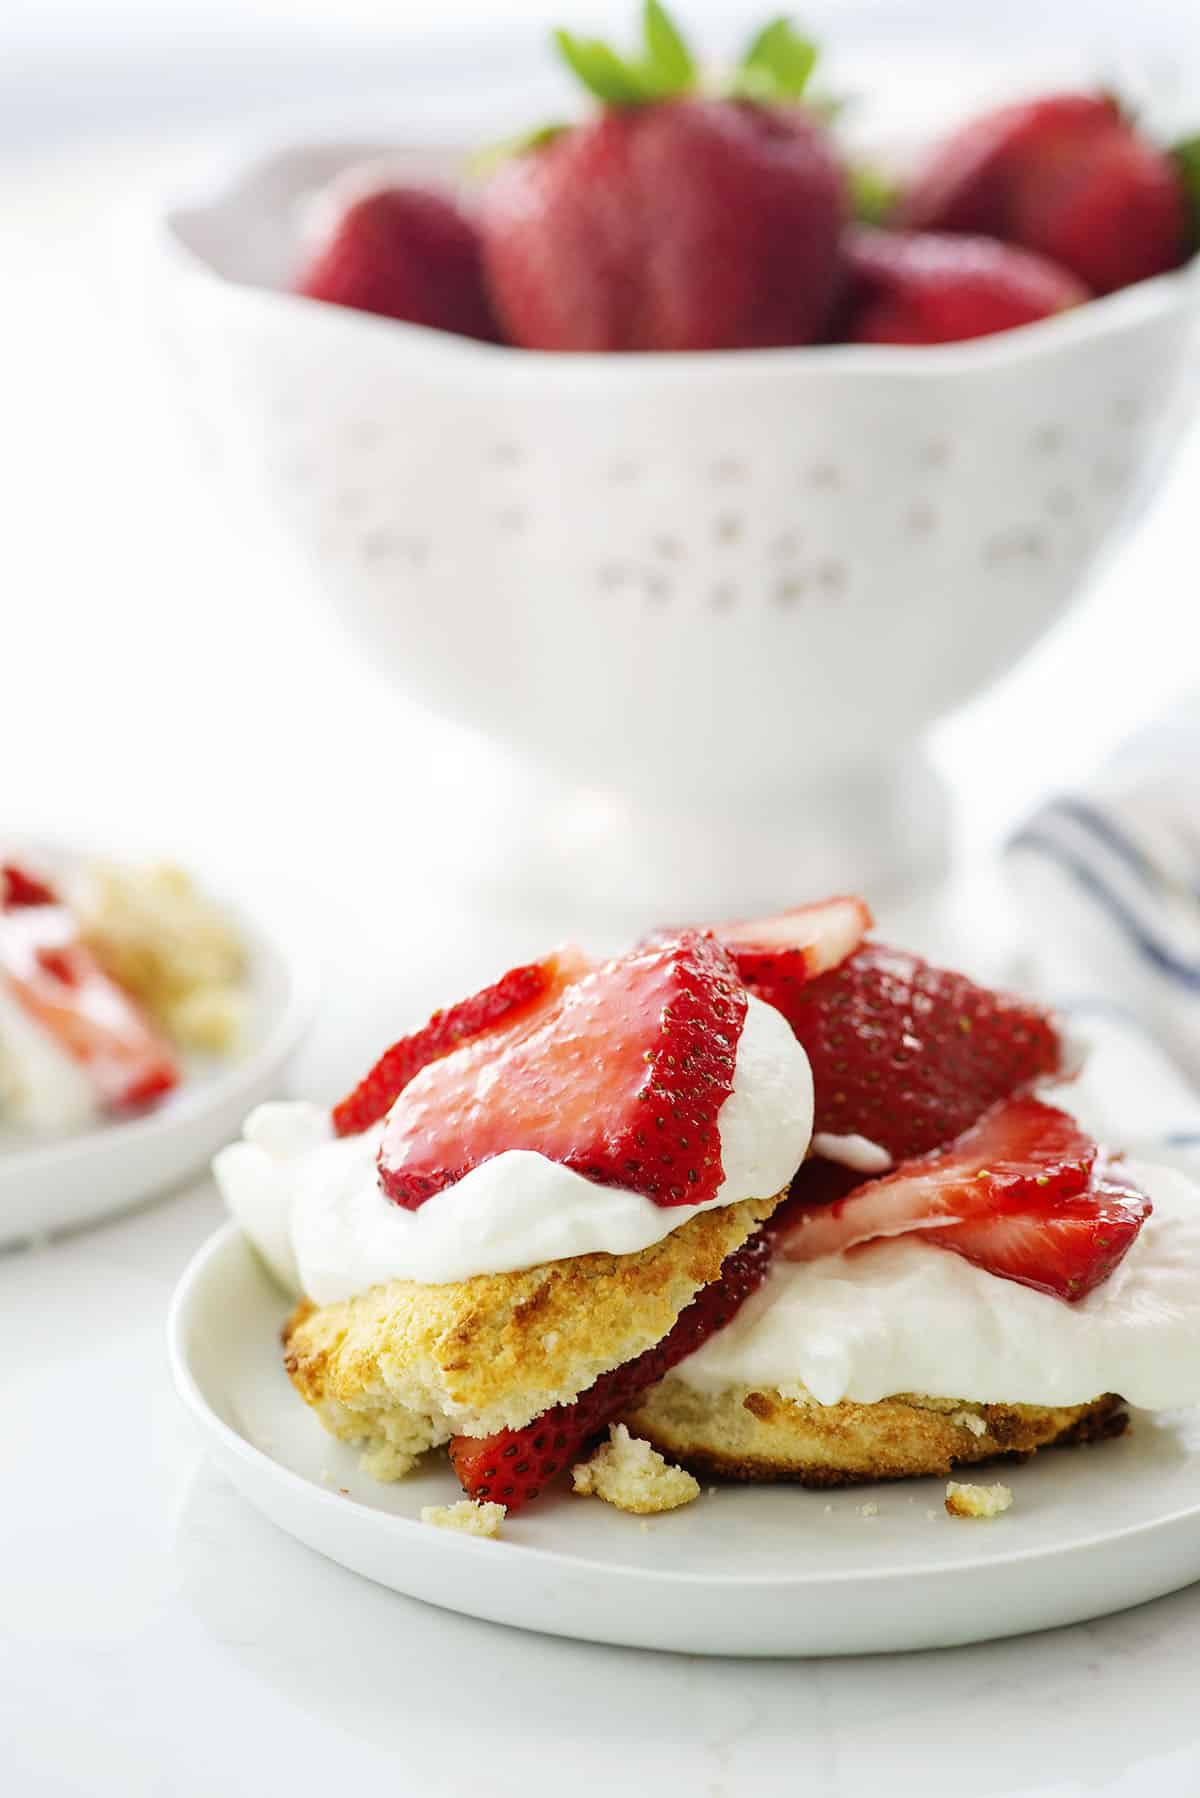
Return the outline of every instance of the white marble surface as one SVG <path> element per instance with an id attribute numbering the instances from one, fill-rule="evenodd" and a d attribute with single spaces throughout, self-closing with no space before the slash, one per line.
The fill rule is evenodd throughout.
<path id="1" fill-rule="evenodd" d="M 673 1790 L 708 1798 L 804 1791 L 818 1798 L 956 1790 L 1028 1798 L 1090 1793 L 1190 1798 L 1200 1789 L 1200 1726 L 1192 1692 L 1200 1642 L 1200 1591 L 1086 1627 L 949 1654 L 822 1664 L 742 1664 L 627 1653 L 514 1634 L 408 1603 L 321 1561 L 259 1519 L 207 1465 L 167 1385 L 161 1319 L 176 1273 L 219 1215 L 205 1186 L 64 1242 L 0 1259 L 0 1789 L 7 1798 L 202 1798 L 379 1790 L 400 1794 L 524 1793 L 534 1781 L 565 1781 L 574 1795 Z M 130 245 L 110 224 L 126 189 L 160 175 L 171 157 L 131 145 L 34 167 L 0 164 L 0 198 L 12 260 L 0 285 L 0 329 L 8 346 L 5 442 L 22 447 L 7 469 L 3 630 L 42 677 L 4 686 L 0 731 L 6 825 L 170 850 L 198 863 L 269 916 L 275 906 L 319 937 L 329 985 L 322 1026 L 298 1072 L 303 1092 L 340 1087 L 400 1019 L 558 934 L 569 920 L 480 918 L 448 891 L 439 860 L 461 804 L 482 777 L 478 747 L 400 714 L 267 544 L 195 487 L 166 435 L 138 317 L 111 302 L 129 273 Z M 1023 670 L 941 733 L 941 763 L 958 778 L 965 845 L 978 849 L 1057 772 L 1073 772 L 1196 674 L 1195 644 L 1180 620 L 1193 575 L 1195 445 L 1152 519 L 1074 616 Z M 373 782 L 394 801 L 385 819 L 362 825 Z"/>
<path id="2" fill-rule="evenodd" d="M 1113 1798 L 1193 1798 L 1200 1785 L 1200 1724 L 1192 1693 L 1200 1636 L 1200 1590 L 1087 1626 L 948 1653 L 847 1661 L 742 1663 L 621 1651 L 520 1634 L 434 1610 L 377 1588 L 317 1557 L 261 1520 L 207 1464 L 167 1384 L 161 1316 L 176 1271 L 218 1218 L 217 1198 L 207 1186 L 64 1242 L 0 1261 L 0 1356 L 5 1369 L 0 1531 L 6 1561 L 0 1583 L 0 1789 L 13 1798 L 83 1794 L 94 1798 L 256 1798 L 265 1790 L 303 1794 L 378 1789 L 400 1794 L 526 1793 L 533 1778 L 566 1779 L 577 1798 L 657 1790 L 705 1798 L 804 1793 L 823 1798 L 961 1790 L 1007 1798 L 1063 1798 L 1102 1789 Z"/>

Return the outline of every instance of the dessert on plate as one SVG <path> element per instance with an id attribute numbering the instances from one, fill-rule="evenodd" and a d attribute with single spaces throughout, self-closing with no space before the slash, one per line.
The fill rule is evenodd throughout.
<path id="1" fill-rule="evenodd" d="M 185 1079 L 188 1054 L 229 1052 L 237 1041 L 244 977 L 244 949 L 232 926 L 179 869 L 81 865 L 49 873 L 27 854 L 0 858 L 0 1125 L 9 1131 L 63 1134 L 106 1118 L 137 1115 L 161 1101 Z"/>
<path id="2" fill-rule="evenodd" d="M 1131 1163 L 1093 1141 L 1045 1088 L 1068 1079 L 1072 1054 L 1048 1013 L 870 939 L 871 915 L 860 899 L 838 898 L 751 923 L 659 932 L 600 966 L 570 948 L 518 969 L 399 1040 L 333 1111 L 306 1104 L 260 1106 L 214 1166 L 231 1211 L 298 1303 L 284 1330 L 284 1361 L 294 1388 L 335 1436 L 361 1445 L 369 1472 L 394 1479 L 443 1446 L 468 1498 L 519 1509 L 598 1451 L 577 1492 L 666 1487 L 658 1456 L 699 1474 L 831 1484 L 924 1474 L 1120 1433 L 1125 1404 L 1164 1408 L 1200 1398 L 1200 1194 L 1173 1170 Z"/>

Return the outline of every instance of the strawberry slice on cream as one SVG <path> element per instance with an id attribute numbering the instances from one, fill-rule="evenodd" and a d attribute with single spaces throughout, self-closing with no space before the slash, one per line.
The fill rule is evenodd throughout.
<path id="1" fill-rule="evenodd" d="M 174 1053 L 127 994 L 105 972 L 81 940 L 72 914 L 40 879 L 6 863 L 0 918 L 0 991 L 86 1077 L 99 1111 L 119 1113 L 135 1110 L 162 1097 L 177 1085 L 181 1073 Z"/>
<path id="2" fill-rule="evenodd" d="M 1002 1102 L 946 1149 L 917 1157 L 827 1205 L 793 1204 L 776 1219 L 776 1251 L 790 1261 L 812 1261 L 882 1240 L 919 1233 L 921 1242 L 951 1250 L 992 1273 L 1075 1303 L 1109 1277 L 1131 1246 L 1151 1209 L 1149 1201 L 1067 1114 L 1028 1096 Z"/>
<path id="3" fill-rule="evenodd" d="M 531 1150 L 599 1184 L 629 1189 L 664 1207 L 705 1203 L 715 1197 L 723 1180 L 718 1114 L 733 1088 L 737 1048 L 746 1016 L 747 994 L 726 951 L 710 936 L 687 931 L 642 947 L 569 983 L 551 1005 L 501 1038 L 486 1035 L 431 1063 L 406 1086 L 389 1113 L 379 1157 L 380 1181 L 387 1196 L 411 1210 L 507 1150 Z"/>
<path id="4" fill-rule="evenodd" d="M 536 962 L 509 969 L 500 979 L 454 1005 L 435 1011 L 425 1025 L 391 1045 L 353 1090 L 332 1109 L 334 1129 L 340 1137 L 365 1131 L 382 1119 L 407 1085 L 424 1067 L 453 1053 L 461 1046 L 487 1036 L 492 1051 L 499 1047 L 499 1033 L 525 1032 L 554 1005 L 566 987 L 584 976 L 592 965 L 580 949 L 568 944 Z"/>

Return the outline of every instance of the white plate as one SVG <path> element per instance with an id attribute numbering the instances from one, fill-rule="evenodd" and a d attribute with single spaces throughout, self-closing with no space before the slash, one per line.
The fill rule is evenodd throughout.
<path id="1" fill-rule="evenodd" d="M 506 1523 L 504 1540 L 484 1542 L 436 1530 L 419 1522 L 421 1506 L 461 1496 L 444 1460 L 398 1485 L 382 1486 L 357 1470 L 355 1452 L 329 1438 L 293 1392 L 280 1365 L 279 1328 L 290 1306 L 235 1227 L 229 1224 L 196 1255 L 177 1288 L 169 1322 L 169 1348 L 176 1387 L 207 1435 L 211 1449 L 239 1490 L 277 1524 L 326 1556 L 388 1587 L 450 1609 L 524 1628 L 628 1646 L 733 1655 L 820 1655 L 942 1647 L 1077 1622 L 1160 1596 L 1200 1578 L 1200 1411 L 1137 1417 L 1130 1436 L 1095 1448 L 1048 1454 L 1000 1474 L 1015 1490 L 1014 1510 L 991 1522 L 951 1521 L 942 1510 L 943 1483 L 920 1481 L 823 1494 L 792 1487 L 724 1487 L 646 1525 L 595 1501 L 559 1494 Z"/>
<path id="2" fill-rule="evenodd" d="M 0 1248 L 91 1222 L 182 1184 L 205 1167 L 217 1149 L 237 1135 L 248 1109 L 278 1091 L 279 1080 L 307 1025 L 312 1011 L 311 993 L 294 960 L 232 908 L 229 912 L 248 950 L 249 998 L 245 1047 L 230 1058 L 192 1058 L 180 1087 L 156 1108 L 137 1118 L 103 1123 L 60 1139 L 0 1130 Z"/>

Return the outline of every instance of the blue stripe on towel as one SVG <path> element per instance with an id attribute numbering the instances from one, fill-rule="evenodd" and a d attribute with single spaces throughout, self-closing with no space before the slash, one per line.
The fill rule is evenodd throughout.
<path id="1" fill-rule="evenodd" d="M 1143 886 L 1156 894 L 1161 892 L 1164 877 L 1137 844 L 1115 825 L 1109 816 L 1077 797 L 1061 796 L 1053 801 L 1048 810 L 1071 819 L 1105 846 L 1139 879 Z"/>
<path id="2" fill-rule="evenodd" d="M 1167 978 L 1195 992 L 1200 992 L 1200 964 L 1185 961 L 1170 950 L 1141 922 L 1128 905 L 1086 861 L 1039 828 L 1027 826 L 1010 839 L 1009 849 L 1033 849 L 1042 853 L 1068 873 L 1075 881 L 1123 931 L 1142 957 Z"/>

